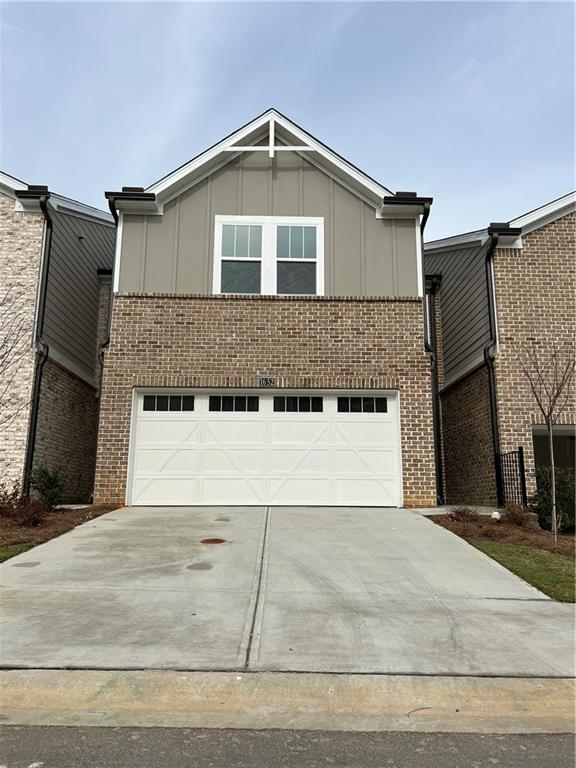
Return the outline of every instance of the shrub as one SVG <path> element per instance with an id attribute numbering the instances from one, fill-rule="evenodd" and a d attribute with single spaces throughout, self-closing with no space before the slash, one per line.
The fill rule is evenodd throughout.
<path id="1" fill-rule="evenodd" d="M 531 525 L 531 521 L 529 511 L 520 505 L 512 503 L 508 503 L 502 517 L 503 522 L 520 527 L 527 527 Z"/>
<path id="2" fill-rule="evenodd" d="M 42 463 L 30 473 L 30 485 L 37 493 L 46 505 L 51 509 L 63 501 L 65 486 L 65 474 L 61 469 L 57 468 L 51 470 L 44 464 Z"/>
<path id="3" fill-rule="evenodd" d="M 555 467 L 556 485 L 556 497 L 558 530 L 566 530 L 574 527 L 575 521 L 574 505 L 575 485 L 575 474 L 571 469 Z M 536 466 L 536 473 L 537 491 L 529 500 L 529 508 L 538 515 L 539 524 L 542 528 L 551 529 L 552 525 L 551 492 L 551 468 L 547 466 Z"/>
<path id="4" fill-rule="evenodd" d="M 456 522 L 478 522 L 480 518 L 480 514 L 473 510 L 468 507 L 462 506 L 451 510 L 449 514 L 450 519 Z"/>
<path id="5" fill-rule="evenodd" d="M 0 517 L 9 519 L 19 526 L 26 527 L 35 527 L 41 524 L 48 514 L 49 509 L 45 502 L 40 499 L 22 495 L 19 483 L 15 483 L 10 490 L 5 484 L 0 484 Z"/>

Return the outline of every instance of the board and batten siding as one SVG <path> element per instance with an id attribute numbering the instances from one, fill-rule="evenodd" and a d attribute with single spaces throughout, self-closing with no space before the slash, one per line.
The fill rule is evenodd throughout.
<path id="1" fill-rule="evenodd" d="M 50 357 L 90 383 L 95 384 L 97 377 L 97 333 L 100 286 L 97 273 L 98 268 L 111 269 L 113 265 L 115 237 L 114 226 L 58 211 L 51 211 L 53 227 L 43 335 L 50 348 Z"/>
<path id="2" fill-rule="evenodd" d="M 290 152 L 278 153 L 273 163 L 263 151 L 241 156 L 165 205 L 163 216 L 123 215 L 119 291 L 206 294 L 212 293 L 215 215 L 251 215 L 324 217 L 325 295 L 390 296 L 417 296 L 419 292 L 417 261 L 417 230 L 414 218 L 389 220 L 377 219 L 373 208 L 298 154 Z"/>
<path id="3" fill-rule="evenodd" d="M 444 365 L 444 386 L 450 385 L 483 362 L 483 350 L 490 337 L 489 317 L 485 270 L 485 249 L 481 245 L 470 247 L 463 247 L 437 252 L 425 252 L 425 270 L 427 275 L 438 274 L 443 276 L 439 293 Z"/>

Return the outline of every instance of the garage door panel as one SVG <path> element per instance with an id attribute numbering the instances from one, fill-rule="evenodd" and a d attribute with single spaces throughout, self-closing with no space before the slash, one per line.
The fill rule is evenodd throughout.
<path id="1" fill-rule="evenodd" d="M 197 433 L 199 426 L 197 423 L 186 421 L 176 418 L 165 419 L 161 418 L 154 419 L 146 419 L 139 422 L 139 444 L 143 445 L 147 444 L 153 446 L 163 443 L 177 445 L 191 441 L 195 443 Z"/>
<path id="2" fill-rule="evenodd" d="M 290 443 L 300 446 L 312 443 L 316 443 L 328 439 L 328 428 L 325 420 L 313 420 L 303 414 L 295 414 L 300 420 L 289 421 L 288 419 L 282 419 L 278 421 L 272 421 L 270 425 L 271 429 L 271 439 L 272 443 Z"/>
<path id="3" fill-rule="evenodd" d="M 265 473 L 266 469 L 265 464 L 265 454 L 263 450 L 240 449 L 229 448 L 227 449 L 213 449 L 204 451 L 204 469 L 206 472 L 243 473 L 254 474 L 256 475 Z"/>
<path id="4" fill-rule="evenodd" d="M 338 450 L 335 454 L 335 469 L 337 473 L 342 474 L 356 473 L 367 474 L 375 474 L 394 477 L 397 473 L 395 452 L 391 449 L 387 450 L 374 450 L 358 449 L 356 450 Z M 389 472 L 392 467 L 393 471 Z"/>
<path id="5" fill-rule="evenodd" d="M 340 442 L 355 444 L 369 444 L 380 445 L 383 443 L 395 444 L 397 440 L 396 434 L 397 428 L 396 424 L 386 421 L 379 421 L 368 419 L 366 414 L 364 420 L 353 421 L 345 420 L 336 425 L 337 435 L 341 438 Z"/>
<path id="6" fill-rule="evenodd" d="M 306 477 L 298 478 L 291 477 L 280 479 L 272 479 L 271 484 L 271 503 L 276 504 L 297 504 L 301 505 L 308 504 L 329 504 L 332 497 L 331 479 L 322 479 Z"/>
<path id="7" fill-rule="evenodd" d="M 213 478 L 205 476 L 202 480 L 202 503 L 222 505 L 230 504 L 255 505 L 266 504 L 266 480 L 259 478 L 224 477 Z"/>
<path id="8" fill-rule="evenodd" d="M 168 477 L 155 479 L 145 478 L 136 478 L 134 482 L 134 492 L 132 504 L 137 505 L 161 505 L 166 503 L 166 498 L 172 499 L 169 503 L 173 504 L 184 505 L 192 503 L 191 499 L 196 500 L 196 493 L 197 479 L 193 477 Z"/>
<path id="9" fill-rule="evenodd" d="M 336 481 L 336 485 L 337 503 L 342 505 L 357 506 L 360 498 L 363 504 L 369 505 L 388 506 L 397 506 L 397 493 L 394 481 L 381 481 L 373 479 L 358 479 L 344 479 Z"/>
<path id="10" fill-rule="evenodd" d="M 306 505 L 399 506 L 401 502 L 401 471 L 397 399 L 394 393 L 387 393 L 388 412 L 338 412 L 338 393 L 313 393 L 316 398 L 322 397 L 322 411 L 278 410 L 286 399 L 276 393 L 258 395 L 259 411 L 210 411 L 222 393 L 215 393 L 214 403 L 210 402 L 211 393 L 190 392 L 194 397 L 194 410 L 177 412 L 143 412 L 141 396 L 137 396 L 131 455 L 131 487 L 128 503 L 162 505 L 229 504 L 248 505 Z M 291 396 L 289 405 L 311 402 L 309 394 Z M 243 395 L 233 399 L 243 403 L 247 400 Z"/>
<path id="11" fill-rule="evenodd" d="M 240 444 L 247 443 L 251 443 L 262 444 L 265 438 L 265 425 L 260 418 L 258 421 L 247 418 L 244 414 L 237 414 L 235 418 L 222 419 L 218 417 L 206 424 L 206 438 L 205 442 L 218 445 L 224 444 L 229 445 L 236 443 Z"/>
<path id="12" fill-rule="evenodd" d="M 331 453 L 329 450 L 321 449 L 311 449 L 307 450 L 297 449 L 276 449 L 272 448 L 270 453 L 271 455 L 271 472 L 293 472 L 300 473 L 313 472 L 330 473 Z"/>

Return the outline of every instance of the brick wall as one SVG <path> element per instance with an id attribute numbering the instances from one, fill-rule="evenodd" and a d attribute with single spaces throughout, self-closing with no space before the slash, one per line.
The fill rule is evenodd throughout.
<path id="1" fill-rule="evenodd" d="M 499 343 L 495 364 L 501 447 L 503 451 L 515 449 L 521 444 L 525 450 L 528 494 L 535 490 L 532 425 L 543 422 L 519 365 L 519 359 L 522 349 L 530 338 L 536 339 L 544 349 L 553 341 L 566 345 L 573 350 L 576 337 L 576 276 L 575 261 L 576 245 L 575 236 L 576 214 L 572 213 L 523 237 L 523 249 L 497 249 L 494 267 Z M 573 386 L 569 406 L 560 423 L 575 424 L 576 397 Z"/>
<path id="2" fill-rule="evenodd" d="M 32 340 L 36 298 L 43 239 L 44 215 L 19 212 L 14 211 L 14 199 L 0 194 L 0 433 L 0 482 L 11 483 L 22 480 L 24 468 L 31 395 L 33 383 L 35 356 Z"/>
<path id="3" fill-rule="evenodd" d="M 483 366 L 474 371 L 442 393 L 441 402 L 444 455 L 445 497 L 447 504 L 468 504 L 491 505 L 497 503 L 491 425 L 490 405 L 487 368 Z"/>
<path id="4" fill-rule="evenodd" d="M 95 491 L 96 502 L 123 502 L 125 498 L 132 390 L 137 386 L 206 387 L 257 387 L 259 376 L 275 376 L 279 388 L 379 388 L 400 390 L 404 494 L 405 505 L 435 505 L 434 465 L 429 361 L 422 343 L 422 305 L 419 299 L 377 299 L 306 297 L 177 296 L 128 294 L 114 297 L 111 343 L 105 361 Z"/>
<path id="5" fill-rule="evenodd" d="M 34 468 L 41 462 L 52 468 L 60 467 L 66 473 L 66 497 L 64 501 L 71 503 L 89 501 L 93 487 L 95 461 L 98 405 L 95 389 L 84 381 L 49 359 L 44 366 L 41 388 L 34 460 Z"/>

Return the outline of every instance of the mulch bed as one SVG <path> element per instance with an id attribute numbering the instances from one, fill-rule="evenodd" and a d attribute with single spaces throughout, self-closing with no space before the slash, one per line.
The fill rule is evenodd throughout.
<path id="1" fill-rule="evenodd" d="M 562 533 L 558 535 L 558 542 L 556 546 L 552 532 L 531 527 L 524 527 L 492 519 L 488 516 L 478 516 L 477 520 L 467 521 L 454 520 L 448 513 L 444 515 L 431 515 L 429 519 L 468 541 L 473 540 L 484 539 L 540 549 L 571 558 L 575 557 L 575 534 Z"/>
<path id="2" fill-rule="evenodd" d="M 101 505 L 79 509 L 59 509 L 49 512 L 40 525 L 33 527 L 25 527 L 17 525 L 14 521 L 6 517 L 0 518 L 0 547 L 25 544 L 33 546 L 43 543 L 68 531 L 79 525 L 119 507 L 115 505 Z"/>

